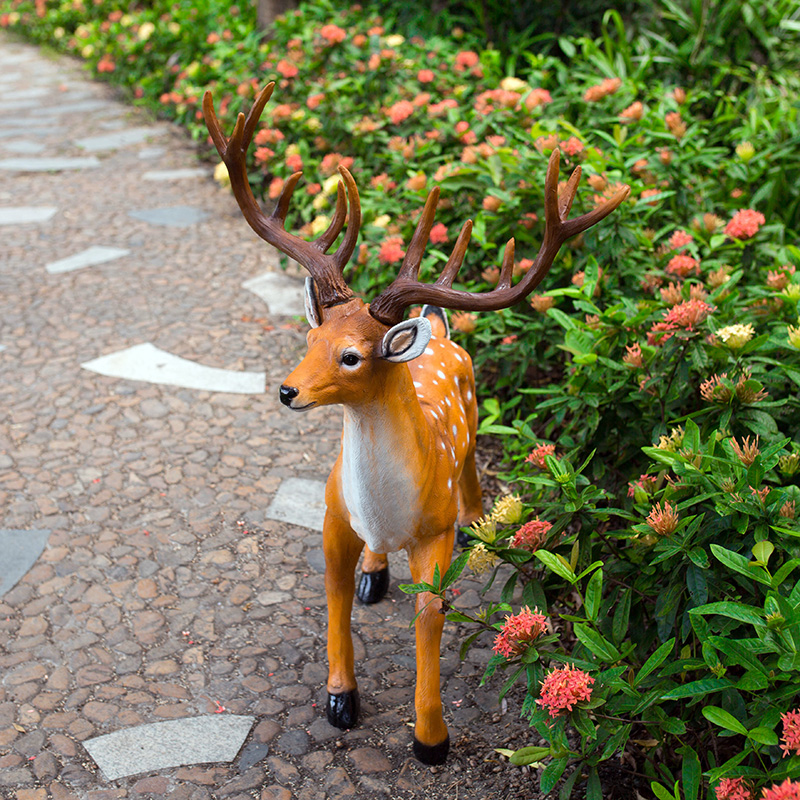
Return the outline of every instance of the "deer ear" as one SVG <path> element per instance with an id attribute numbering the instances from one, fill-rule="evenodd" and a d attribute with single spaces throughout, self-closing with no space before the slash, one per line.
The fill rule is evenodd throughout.
<path id="1" fill-rule="evenodd" d="M 432 329 L 429 320 L 423 316 L 403 321 L 392 327 L 384 336 L 381 347 L 382 358 L 394 362 L 405 362 L 413 360 L 423 353 L 432 335 Z"/>
<path id="2" fill-rule="evenodd" d="M 312 328 L 316 328 L 320 326 L 322 319 L 321 311 L 316 293 L 316 290 L 313 278 L 306 277 L 305 282 L 304 305 L 306 318 L 309 324 Z"/>

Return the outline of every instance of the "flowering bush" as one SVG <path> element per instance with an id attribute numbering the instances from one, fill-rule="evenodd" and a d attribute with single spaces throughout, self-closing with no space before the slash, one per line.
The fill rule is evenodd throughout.
<path id="1" fill-rule="evenodd" d="M 483 403 L 481 433 L 501 436 L 508 460 L 504 479 L 518 490 L 471 529 L 474 545 L 431 585 L 405 587 L 443 596 L 464 569 L 503 582 L 501 599 L 472 618 L 450 608 L 449 618 L 466 626 L 465 648 L 489 632 L 494 644 L 485 679 L 508 672 L 501 696 L 520 678 L 527 689 L 522 709 L 542 744 L 507 753 L 513 764 L 538 764 L 541 789 L 567 796 L 582 781 L 589 799 L 604 797 L 605 765 L 613 758 L 641 779 L 656 798 L 798 798 L 800 771 L 800 711 L 795 700 L 800 682 L 800 527 L 797 522 L 800 427 L 800 297 L 796 139 L 796 0 L 755 8 L 746 0 L 701 4 L 670 0 L 663 24 L 670 35 L 629 34 L 619 14 L 606 13 L 600 39 L 561 36 L 557 51 L 520 49 L 515 63 L 461 31 L 455 36 L 401 34 L 376 15 L 319 1 L 279 19 L 268 41 L 256 31 L 253 4 L 148 2 L 120 5 L 109 0 L 0 0 L 0 24 L 84 59 L 100 78 L 119 84 L 134 100 L 180 122 L 206 148 L 200 105 L 203 90 L 211 89 L 225 130 L 269 79 L 279 83 L 247 157 L 254 191 L 273 202 L 295 170 L 306 172 L 292 203 L 295 227 L 308 236 L 326 229 L 335 201 L 338 165 L 352 170 L 360 186 L 365 222 L 350 282 L 365 295 L 388 283 L 402 259 L 427 191 L 438 185 L 442 193 L 422 275 L 428 280 L 442 267 L 466 217 L 473 217 L 473 237 L 458 286 L 480 291 L 498 281 L 500 252 L 508 237 L 517 240 L 516 276 L 529 270 L 543 234 L 543 188 L 547 157 L 557 147 L 568 170 L 580 166 L 585 177 L 575 210 L 586 211 L 627 182 L 631 197 L 610 219 L 567 245 L 538 294 L 513 308 L 489 314 L 454 313 L 451 328 L 473 355 Z M 760 66 L 743 69 L 753 51 Z"/>

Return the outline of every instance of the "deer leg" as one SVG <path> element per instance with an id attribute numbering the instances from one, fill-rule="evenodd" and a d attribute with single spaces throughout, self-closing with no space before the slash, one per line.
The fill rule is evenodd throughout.
<path id="1" fill-rule="evenodd" d="M 329 669 L 327 688 L 328 694 L 326 713 L 329 724 L 342 729 L 352 728 L 357 722 L 360 705 L 354 670 L 354 657 L 351 630 L 351 615 L 355 584 L 355 570 L 363 544 L 345 521 L 327 511 L 323 531 L 323 548 L 326 562 L 325 581 L 328 610 L 328 637 L 327 646 Z"/>
<path id="2" fill-rule="evenodd" d="M 415 698 L 416 721 L 413 748 L 416 758 L 427 765 L 441 764 L 446 760 L 449 749 L 449 737 L 442 713 L 440 682 L 440 648 L 444 617 L 441 611 L 441 601 L 429 593 L 417 594 L 416 610 L 420 613 L 416 620 L 416 664 L 417 668 Z M 412 544 L 408 550 L 411 573 L 414 582 L 432 582 L 435 564 L 439 565 L 440 575 L 444 575 L 450 563 L 453 545 L 454 531 L 450 530 L 437 537 Z"/>
<path id="3" fill-rule="evenodd" d="M 366 546 L 361 569 L 362 573 L 356 591 L 356 596 L 362 604 L 375 604 L 384 598 L 388 590 L 389 584 L 389 570 L 387 555 L 374 553 Z"/>
<path id="4" fill-rule="evenodd" d="M 475 463 L 475 452 L 473 446 L 465 459 L 461 476 L 458 483 L 459 497 L 459 510 L 458 527 L 467 527 L 483 516 L 482 493 Z M 462 547 L 468 546 L 470 538 L 459 530 L 457 538 L 458 544 Z"/>

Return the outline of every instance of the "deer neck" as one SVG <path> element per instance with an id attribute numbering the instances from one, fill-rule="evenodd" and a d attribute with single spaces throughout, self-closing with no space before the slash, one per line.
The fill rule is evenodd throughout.
<path id="1" fill-rule="evenodd" d="M 433 455 L 432 434 L 425 420 L 407 367 L 404 363 L 391 370 L 392 375 L 369 402 L 363 404 L 345 405 L 342 446 L 342 496 L 349 513 L 352 528 L 374 552 L 383 553 L 401 549 L 413 535 L 425 491 L 426 464 Z"/>

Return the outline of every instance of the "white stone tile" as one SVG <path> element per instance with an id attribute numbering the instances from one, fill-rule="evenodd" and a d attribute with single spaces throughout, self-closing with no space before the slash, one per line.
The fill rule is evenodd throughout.
<path id="1" fill-rule="evenodd" d="M 50 219 L 57 213 L 58 209 L 54 207 L 0 207 L 0 225 L 11 225 L 46 222 Z"/>
<path id="2" fill-rule="evenodd" d="M 78 146 L 92 152 L 111 150 L 143 142 L 150 138 L 162 135 L 167 131 L 163 126 L 149 126 L 147 127 L 129 128 L 105 134 L 83 138 L 75 141 Z"/>
<path id="3" fill-rule="evenodd" d="M 97 168 L 100 164 L 99 160 L 93 156 L 89 157 L 25 157 L 9 158 L 0 160 L 0 169 L 8 171 L 25 172 L 51 172 Z"/>
<path id="4" fill-rule="evenodd" d="M 290 316 L 304 316 L 304 285 L 302 281 L 291 277 L 281 272 L 268 272 L 244 282 L 241 286 L 257 295 L 266 303 L 271 314 Z"/>
<path id="5" fill-rule="evenodd" d="M 325 482 L 299 478 L 288 478 L 282 482 L 276 494 L 265 513 L 268 519 L 287 522 L 322 532 L 325 510 Z"/>
<path id="6" fill-rule="evenodd" d="M 214 392 L 249 394 L 260 394 L 265 391 L 266 377 L 264 373 L 227 370 L 207 366 L 174 355 L 160 349 L 150 343 L 144 343 L 80 364 L 83 368 L 105 376 Z"/>
<path id="7" fill-rule="evenodd" d="M 36 142 L 26 141 L 18 141 L 6 142 L 3 146 L 2 144 L 3 149 L 20 154 L 31 155 L 38 154 L 46 150 L 46 145 Z"/>
<path id="8" fill-rule="evenodd" d="M 141 773 L 200 763 L 230 762 L 234 760 L 255 721 L 253 716 L 222 714 L 204 715 L 136 726 L 84 741 L 83 745 L 109 781 Z"/>
<path id="9" fill-rule="evenodd" d="M 143 180 L 148 181 L 165 182 L 206 177 L 210 175 L 210 170 L 203 168 L 185 168 L 181 169 L 161 170 L 154 170 L 145 172 L 142 176 Z"/>
<path id="10" fill-rule="evenodd" d="M 209 216 L 208 212 L 192 206 L 173 206 L 160 208 L 128 211 L 129 216 L 153 225 L 169 227 L 188 227 L 204 220 Z"/>
<path id="11" fill-rule="evenodd" d="M 0 597 L 9 591 L 29 570 L 38 559 L 45 547 L 50 531 L 42 529 L 34 530 L 0 529 L 0 585 Z"/>
<path id="12" fill-rule="evenodd" d="M 103 246 L 92 246 L 71 256 L 46 264 L 47 272 L 53 274 L 71 271 L 108 262 L 130 254 L 129 250 L 120 248 Z"/>

